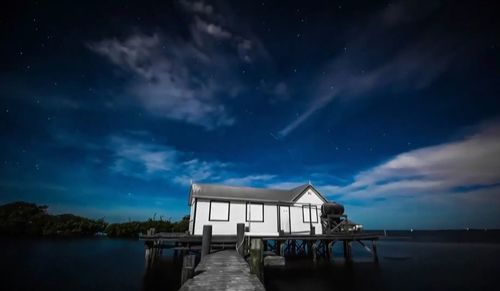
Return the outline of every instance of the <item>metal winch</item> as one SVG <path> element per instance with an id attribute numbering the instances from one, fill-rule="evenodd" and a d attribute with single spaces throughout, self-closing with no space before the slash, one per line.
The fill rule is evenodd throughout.
<path id="1" fill-rule="evenodd" d="M 329 234 L 341 232 L 358 232 L 362 230 L 362 225 L 350 221 L 344 213 L 345 210 L 343 205 L 333 202 L 324 203 L 321 207 L 321 221 L 323 228 L 324 234 Z"/>

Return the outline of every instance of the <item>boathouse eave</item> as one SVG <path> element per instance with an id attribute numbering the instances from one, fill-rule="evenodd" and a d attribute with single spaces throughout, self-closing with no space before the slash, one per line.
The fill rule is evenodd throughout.
<path id="1" fill-rule="evenodd" d="M 221 200 L 228 201 L 249 202 L 257 202 L 261 203 L 280 204 L 292 205 L 296 203 L 292 201 L 271 200 L 265 199 L 259 199 L 251 198 L 253 199 L 245 198 L 237 198 L 233 197 L 229 198 L 230 197 L 212 196 L 207 196 L 205 195 L 201 196 L 193 195 L 191 199 L 190 199 L 192 202 L 193 198 L 195 198 L 207 200 Z"/>

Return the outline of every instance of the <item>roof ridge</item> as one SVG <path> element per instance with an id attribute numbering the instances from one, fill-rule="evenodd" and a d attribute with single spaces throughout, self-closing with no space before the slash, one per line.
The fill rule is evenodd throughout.
<path id="1" fill-rule="evenodd" d="M 221 184 L 201 183 L 193 183 L 192 186 L 212 186 L 219 187 L 238 188 L 242 188 L 260 190 L 266 190 L 285 191 L 294 191 L 300 189 L 305 188 L 310 185 L 308 184 L 304 184 L 297 186 L 293 188 L 286 189 L 280 188 L 273 188 L 269 187 L 265 188 L 263 187 L 245 186 L 231 185 Z"/>

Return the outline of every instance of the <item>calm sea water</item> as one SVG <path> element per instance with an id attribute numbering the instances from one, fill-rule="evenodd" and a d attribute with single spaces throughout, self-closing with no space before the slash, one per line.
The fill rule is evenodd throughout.
<path id="1" fill-rule="evenodd" d="M 265 272 L 265 282 L 267 290 L 336 290 L 492 290 L 497 288 L 500 271 L 500 244 L 491 242 L 483 243 L 430 242 L 410 240 L 380 241 L 378 244 L 380 263 L 374 264 L 369 254 L 360 246 L 355 245 L 353 249 L 355 260 L 352 265 L 344 265 L 339 244 L 335 250 L 336 259 L 332 262 L 321 262 L 314 264 L 309 260 L 288 260 L 286 268 L 268 268 Z M 146 273 L 144 266 L 144 247 L 142 242 L 133 240 L 99 239 L 57 240 L 0 239 L 0 275 L 2 290 L 177 290 L 179 283 L 181 261 L 173 257 L 171 252 L 167 252 L 157 267 Z"/>

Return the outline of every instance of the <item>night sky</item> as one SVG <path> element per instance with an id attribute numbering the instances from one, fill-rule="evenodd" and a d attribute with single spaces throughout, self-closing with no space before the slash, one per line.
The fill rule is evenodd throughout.
<path id="1" fill-rule="evenodd" d="M 177 219 L 188 213 L 187 198 L 191 182 L 286 188 L 310 182 L 329 199 L 345 204 L 349 217 L 369 228 L 429 228 L 500 227 L 500 22 L 495 1 L 217 1 L 172 1 L 40 1 L 3 4 L 0 14 L 0 203 L 22 200 L 46 204 L 53 213 L 67 212 L 112 221 L 158 217 Z"/>

